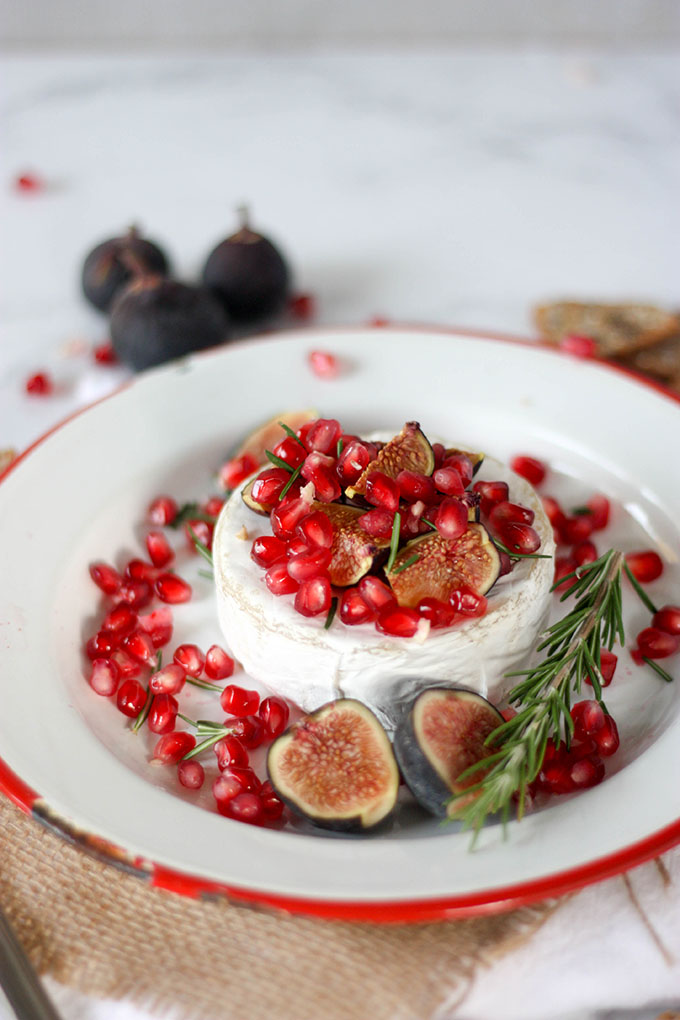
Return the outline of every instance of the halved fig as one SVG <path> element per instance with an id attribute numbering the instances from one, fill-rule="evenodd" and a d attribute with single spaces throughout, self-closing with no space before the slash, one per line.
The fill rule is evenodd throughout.
<path id="1" fill-rule="evenodd" d="M 394 437 L 380 449 L 375 459 L 369 463 L 357 481 L 345 491 L 350 499 L 365 492 L 367 478 L 374 471 L 380 471 L 391 478 L 395 478 L 401 470 L 407 470 L 426 475 L 432 475 L 435 461 L 431 445 L 421 430 L 418 422 L 407 422 L 398 435 Z"/>
<path id="2" fill-rule="evenodd" d="M 404 780 L 418 802 L 427 810 L 441 818 L 453 813 L 451 798 L 460 794 L 480 780 L 487 770 L 480 770 L 458 783 L 458 777 L 471 766 L 494 752 L 485 742 L 494 729 L 503 723 L 503 716 L 493 705 L 480 695 L 464 689 L 434 687 L 421 692 L 415 700 L 410 710 L 397 727 L 394 742 L 394 749 Z"/>
<path id="3" fill-rule="evenodd" d="M 279 423 L 287 425 L 291 430 L 296 431 L 308 422 L 318 418 L 318 411 L 311 409 L 293 411 L 286 411 L 273 417 L 249 433 L 229 456 L 231 460 L 249 454 L 253 456 L 259 465 L 267 462 L 265 451 L 272 450 L 279 442 L 285 438 L 286 433 Z"/>
<path id="4" fill-rule="evenodd" d="M 365 511 L 344 504 L 314 502 L 311 509 L 321 511 L 330 519 L 334 528 L 333 542 L 331 546 L 332 556 L 328 569 L 332 585 L 344 587 L 357 583 L 371 568 L 378 553 L 389 545 L 389 540 L 382 540 L 371 536 L 360 526 L 359 522 Z"/>
<path id="5" fill-rule="evenodd" d="M 446 603 L 452 592 L 463 586 L 471 588 L 479 595 L 487 593 L 499 576 L 501 564 L 499 554 L 485 527 L 480 524 L 470 523 L 465 532 L 458 538 L 448 540 L 435 531 L 419 536 L 406 544 L 398 553 L 390 570 L 385 572 L 387 579 L 400 605 L 406 607 L 416 607 L 422 598 L 434 598 Z M 416 560 L 409 565 L 404 565 L 415 556 Z"/>
<path id="6" fill-rule="evenodd" d="M 352 699 L 339 699 L 304 717 L 271 745 L 266 762 L 269 778 L 278 795 L 294 811 L 320 826 L 340 831 L 365 830 L 375 826 L 386 818 L 395 806 L 399 785 L 399 772 L 387 734 L 373 713 L 361 703 Z"/>

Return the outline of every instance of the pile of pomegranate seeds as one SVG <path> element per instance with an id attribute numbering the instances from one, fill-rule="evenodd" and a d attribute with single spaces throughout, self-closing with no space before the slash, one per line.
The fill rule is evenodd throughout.
<path id="1" fill-rule="evenodd" d="M 425 623 L 434 628 L 445 628 L 485 613 L 488 600 L 467 587 L 453 592 L 447 604 L 425 598 L 415 609 L 399 606 L 391 589 L 380 578 L 369 573 L 356 585 L 334 589 L 329 571 L 335 550 L 334 526 L 328 516 L 312 506 L 314 500 L 326 504 L 343 501 L 343 492 L 354 485 L 378 455 L 378 445 L 345 432 L 336 419 L 320 419 L 306 423 L 294 434 L 289 434 L 271 452 L 271 462 L 279 466 L 263 468 L 251 483 L 249 498 L 270 516 L 272 535 L 254 539 L 250 557 L 265 571 L 264 582 L 275 596 L 293 596 L 295 610 L 305 617 L 328 616 L 337 604 L 340 622 L 349 626 L 372 623 L 381 634 L 409 638 L 421 632 Z M 510 501 L 506 482 L 478 482 L 473 485 L 474 463 L 465 453 L 452 453 L 436 442 L 432 447 L 435 459 L 432 476 L 403 468 L 393 478 L 377 468 L 367 475 L 363 501 L 363 512 L 358 525 L 373 539 L 402 548 L 409 540 L 435 530 L 446 539 L 458 538 L 467 530 L 470 509 L 481 505 L 482 521 L 509 552 L 502 552 L 502 573 L 508 573 L 514 565 L 511 557 L 532 554 L 540 547 L 540 538 L 532 526 L 534 511 Z M 526 458 L 535 471 L 545 472 L 540 462 Z"/>

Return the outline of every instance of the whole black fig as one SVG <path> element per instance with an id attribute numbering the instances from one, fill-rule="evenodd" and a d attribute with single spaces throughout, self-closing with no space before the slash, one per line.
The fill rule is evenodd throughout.
<path id="1" fill-rule="evenodd" d="M 250 228 L 246 210 L 240 209 L 241 225 L 236 233 L 219 243 L 210 254 L 203 269 L 203 282 L 219 297 L 233 320 L 245 324 L 270 317 L 283 309 L 290 290 L 290 271 L 283 256 L 270 240 Z"/>
<path id="2" fill-rule="evenodd" d="M 169 273 L 169 262 L 164 252 L 154 243 L 140 236 L 137 228 L 132 226 L 125 236 L 108 239 L 95 246 L 85 258 L 82 269 L 81 281 L 84 297 L 97 309 L 105 312 L 109 310 L 115 298 L 132 279 L 137 270 L 163 275 Z"/>
<path id="3" fill-rule="evenodd" d="M 110 329 L 111 342 L 119 359 L 137 372 L 192 352 L 216 346 L 229 337 L 229 319 L 222 306 L 207 289 L 182 283 L 175 280 L 154 275 L 143 275 L 134 279 L 117 298 L 111 310 Z"/>

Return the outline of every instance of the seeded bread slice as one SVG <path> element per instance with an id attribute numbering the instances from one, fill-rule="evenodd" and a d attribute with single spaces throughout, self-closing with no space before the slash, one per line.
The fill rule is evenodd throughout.
<path id="1" fill-rule="evenodd" d="M 544 338 L 557 344 L 566 336 L 573 334 L 587 336 L 594 340 L 600 357 L 621 359 L 657 343 L 680 332 L 680 320 L 675 316 L 654 306 L 631 303 L 609 304 L 570 302 L 566 301 L 546 304 L 536 308 L 534 314 L 536 325 Z"/>
<path id="2" fill-rule="evenodd" d="M 642 350 L 636 352 L 624 359 L 624 363 L 630 367 L 664 381 L 680 377 L 680 332 Z"/>

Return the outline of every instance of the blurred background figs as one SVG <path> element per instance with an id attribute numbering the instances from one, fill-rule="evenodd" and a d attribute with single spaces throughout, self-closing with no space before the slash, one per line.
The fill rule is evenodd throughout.
<path id="1" fill-rule="evenodd" d="M 141 236 L 137 227 L 133 226 L 123 236 L 110 238 L 96 245 L 87 255 L 82 266 L 81 279 L 82 291 L 87 301 L 96 309 L 103 312 L 109 311 L 115 299 L 132 279 L 135 274 L 132 263 L 141 270 L 161 275 L 167 275 L 170 270 L 169 260 L 164 251 L 155 243 Z"/>

